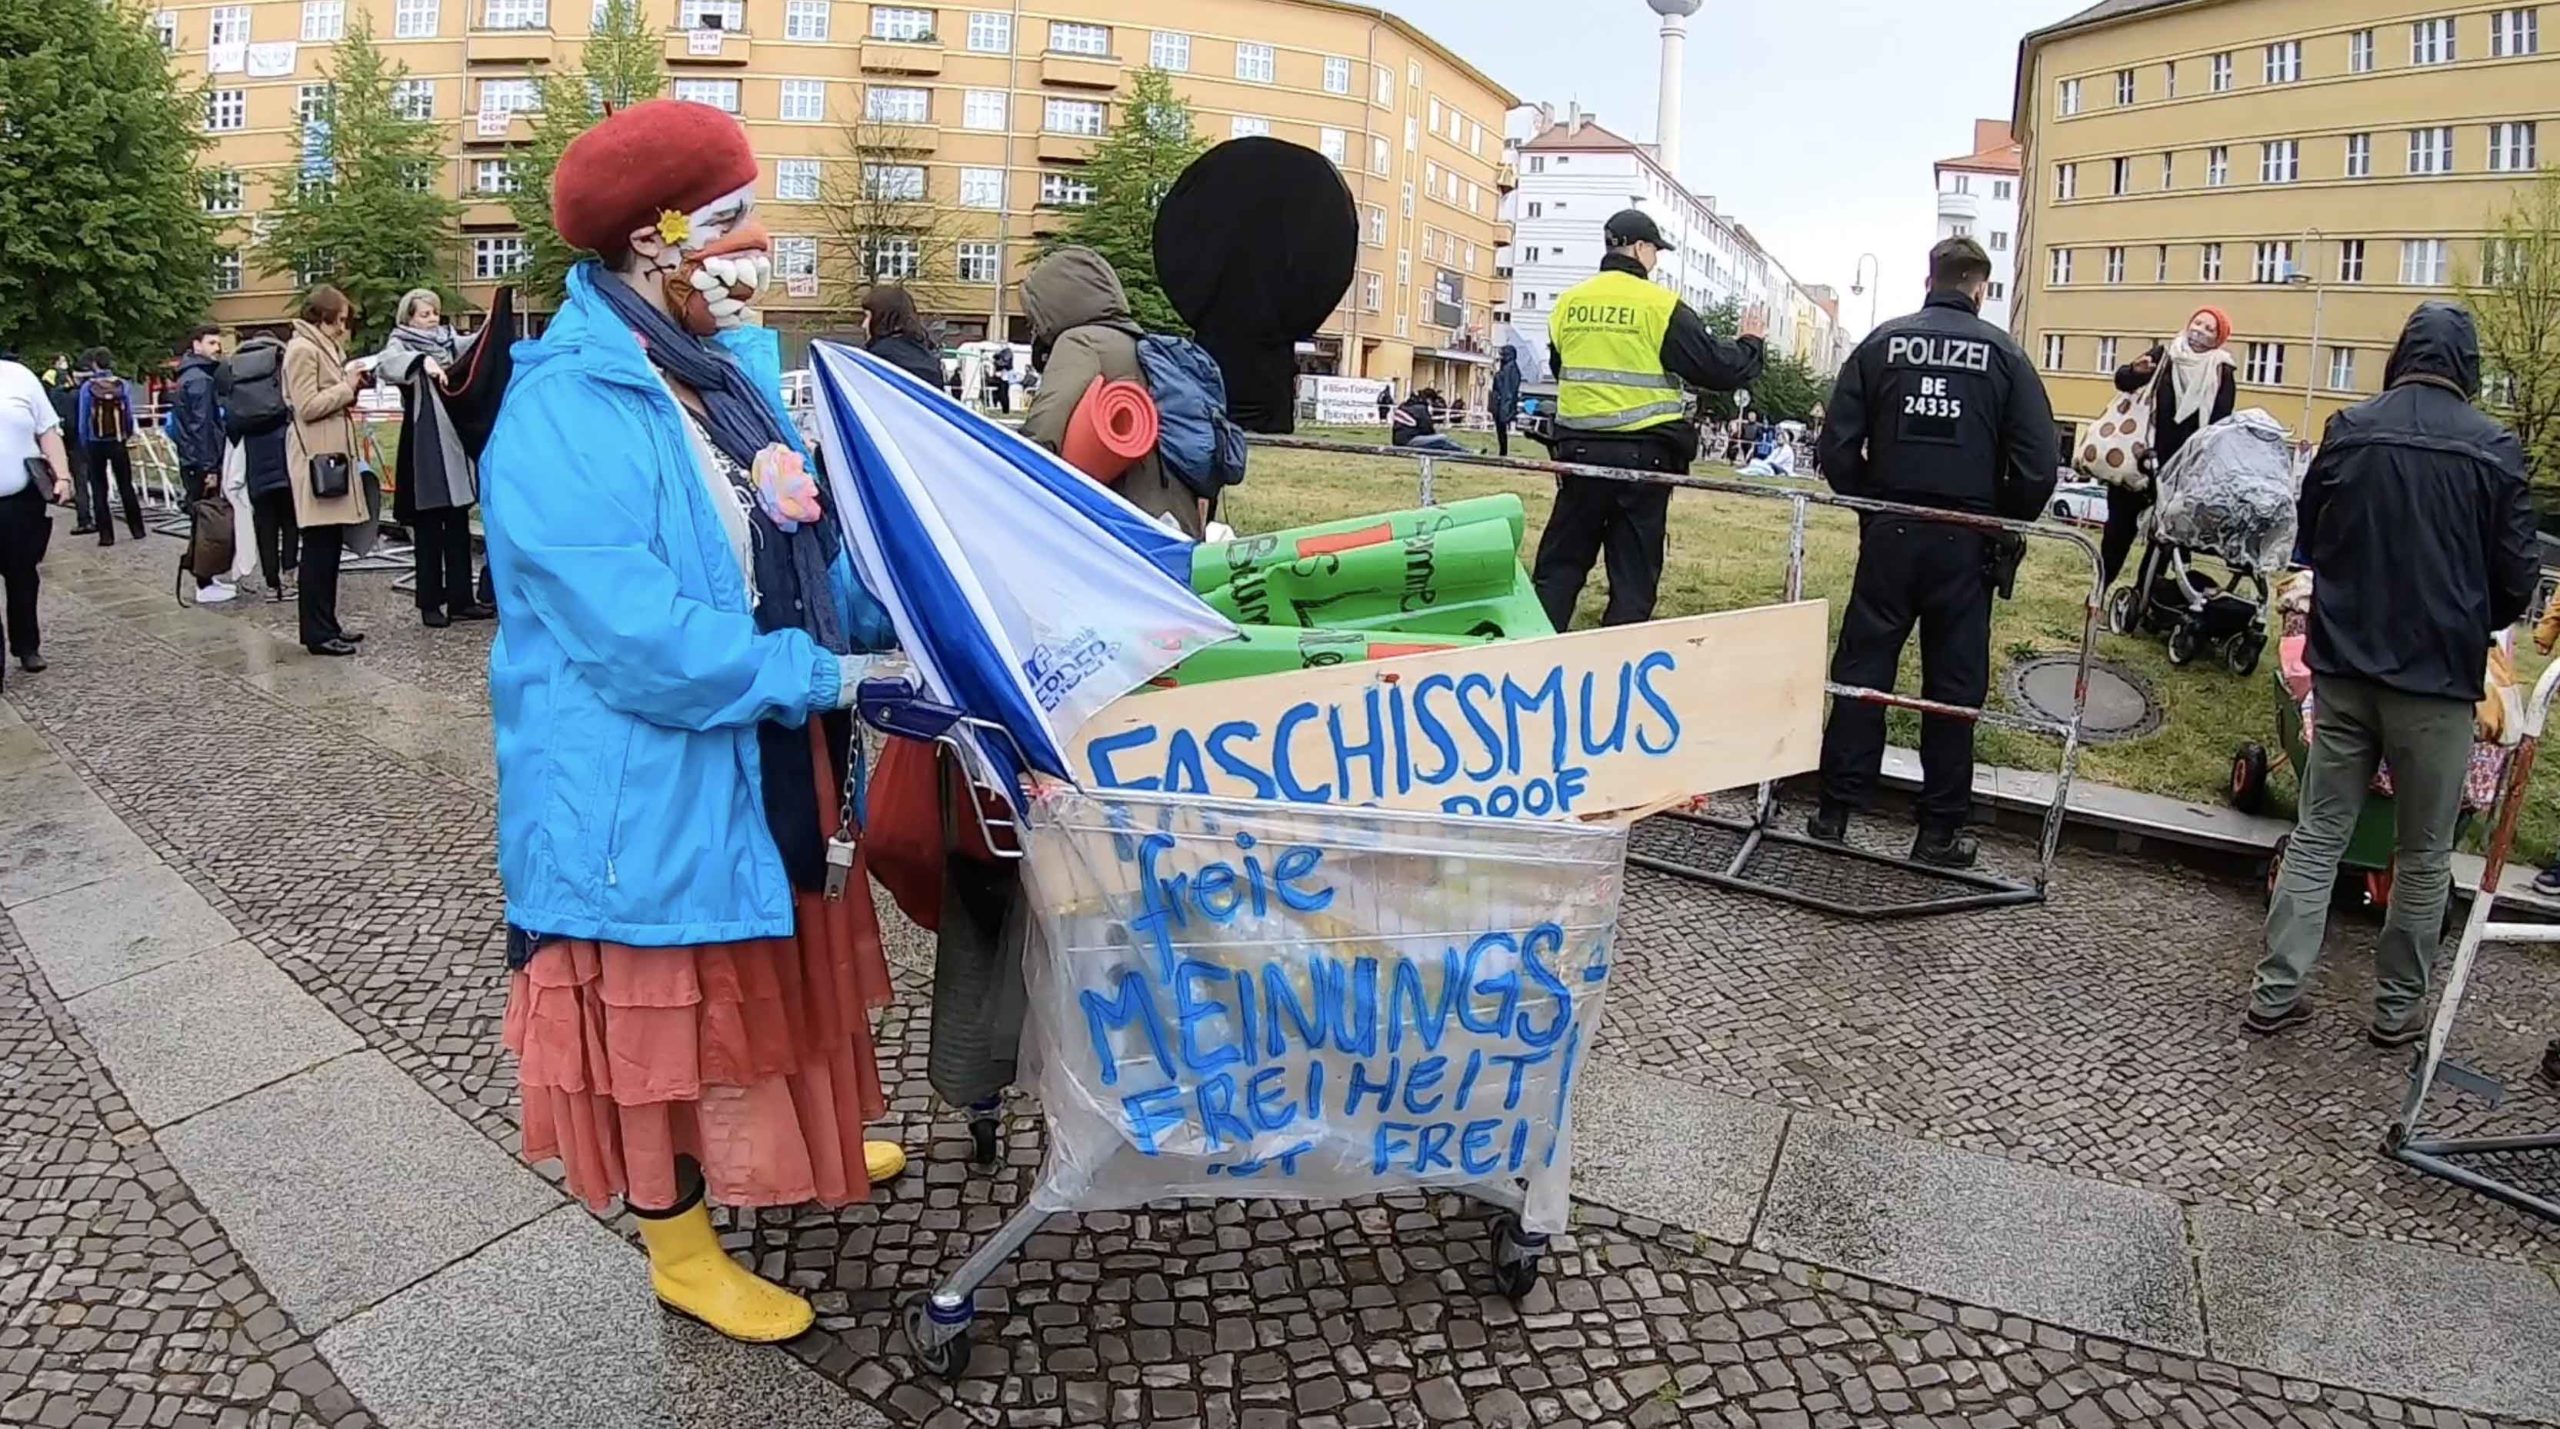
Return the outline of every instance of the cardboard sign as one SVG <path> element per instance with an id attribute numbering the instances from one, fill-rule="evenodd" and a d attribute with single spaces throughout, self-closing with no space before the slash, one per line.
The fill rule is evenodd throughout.
<path id="1" fill-rule="evenodd" d="M 688 32 L 688 56 L 717 57 L 722 55 L 725 33 L 722 29 L 697 29 Z"/>
<path id="2" fill-rule="evenodd" d="M 1039 929 L 1025 963 L 1052 1154 L 1035 1200 L 1060 1209 L 1104 1209 L 1174 1196 L 1336 1198 L 1437 1186 L 1524 1182 L 1531 1230 L 1562 1230 L 1568 1218 L 1572 1085 L 1600 1028 L 1623 880 L 1624 828 L 1524 821 L 1455 821 L 1380 810 L 1098 794 L 1051 786 L 1036 805 L 1026 884 Z"/>
<path id="3" fill-rule="evenodd" d="M 1087 787 L 1514 817 L 1583 819 L 1649 812 L 1689 797 L 1808 771 L 1818 763 L 1825 690 L 1827 603 L 1807 602 L 1131 695 L 1103 709 L 1068 743 L 1073 775 Z"/>

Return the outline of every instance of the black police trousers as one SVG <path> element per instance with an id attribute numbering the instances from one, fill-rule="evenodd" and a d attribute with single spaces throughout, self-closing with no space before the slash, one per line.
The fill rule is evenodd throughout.
<path id="1" fill-rule="evenodd" d="M 1905 643 L 1917 623 L 1921 644 L 1921 697 L 1941 703 L 1979 708 L 1988 691 L 1992 589 L 1986 566 L 1989 537 L 1965 527 L 1894 516 L 1866 517 L 1854 582 L 1831 669 L 1834 683 L 1893 692 Z M 1823 743 L 1820 779 L 1823 802 L 1853 810 L 1867 807 L 1879 776 L 1886 742 L 1886 709 L 1861 701 L 1834 700 Z M 1965 823 L 1971 807 L 1974 723 L 1927 715 L 1921 722 L 1922 791 L 1916 806 L 1922 828 L 1952 830 Z"/>
<path id="2" fill-rule="evenodd" d="M 1554 631 L 1567 632 L 1595 559 L 1605 554 L 1609 595 L 1601 624 L 1611 626 L 1641 623 L 1652 618 L 1665 554 L 1670 488 L 1582 476 L 1563 476 L 1532 566 L 1533 585 Z M 1624 438 L 1574 438 L 1555 444 L 1558 461 L 1685 474 L 1690 462 L 1669 441 L 1640 436 Z"/>

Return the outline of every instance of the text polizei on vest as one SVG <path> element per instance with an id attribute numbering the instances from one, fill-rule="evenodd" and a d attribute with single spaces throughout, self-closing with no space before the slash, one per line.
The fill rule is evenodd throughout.
<path id="1" fill-rule="evenodd" d="M 1992 361 L 1992 345 L 1983 340 L 1914 333 L 1893 335 L 1888 341 L 1886 362 L 1888 366 L 1963 370 L 1978 373 L 1989 373 Z"/>

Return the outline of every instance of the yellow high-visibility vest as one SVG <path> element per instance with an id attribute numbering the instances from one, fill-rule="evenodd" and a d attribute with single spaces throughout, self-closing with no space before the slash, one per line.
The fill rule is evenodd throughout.
<path id="1" fill-rule="evenodd" d="M 1660 349 L 1679 299 L 1670 290 L 1632 274 L 1606 270 L 1558 297 L 1548 328 L 1560 359 L 1557 425 L 1566 430 L 1610 434 L 1640 431 L 1678 421 L 1686 414 L 1679 381 L 1664 370 Z"/>

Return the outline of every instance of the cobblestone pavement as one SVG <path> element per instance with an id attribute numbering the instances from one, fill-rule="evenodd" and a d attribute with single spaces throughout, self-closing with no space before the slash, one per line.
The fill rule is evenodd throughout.
<path id="1" fill-rule="evenodd" d="M 1597 1210 L 1552 1249 L 1542 1285 L 1519 1307 L 1487 1294 L 1484 1217 L 1450 1199 L 1395 1199 L 1316 1211 L 1230 1204 L 1079 1217 L 1038 1238 L 981 1293 L 975 1376 L 954 1390 L 915 1373 L 896 1327 L 896 1310 L 1024 1199 L 1041 1147 L 1035 1119 L 1014 1116 L 1005 1164 L 989 1173 L 965 1168 L 966 1129 L 925 1091 L 922 965 L 909 937 L 896 950 L 903 997 L 881 1020 L 896 1132 L 926 1153 L 919 1168 L 871 1203 L 834 1213 L 766 1214 L 730 1237 L 765 1269 L 813 1292 L 822 1321 L 792 1352 L 905 1424 L 1105 1424 L 1324 1429 L 1433 1423 L 1822 1425 L 2325 1425 L 2494 1423 L 2142 1350 L 1761 1256 Z M 47 619 L 48 674 L 10 685 L 9 699 L 71 752 L 93 784 L 252 938 L 371 1042 L 501 1143 L 514 1139 L 509 1078 L 498 1052 L 500 922 L 485 774 L 469 759 L 402 729 L 378 744 L 369 721 L 392 709 L 414 725 L 475 718 L 445 674 L 442 695 L 378 675 L 476 658 L 479 637 L 420 639 L 381 576 L 350 579 L 348 605 L 376 637 L 335 675 L 236 659 L 240 628 L 280 626 L 286 611 L 260 605 L 166 617 L 96 559 L 57 560 Z M 1660 981 L 1614 1001 L 1632 1051 L 1659 1037 L 1643 1006 L 1678 985 Z M 1632 911 L 1657 979 L 1674 959 L 1657 892 Z M 2145 901 L 2137 868 L 2075 861 L 2071 876 L 2130 883 L 2126 907 Z M 118 558 L 144 579 L 162 567 L 154 552 Z M 1866 967 L 1839 954 L 1825 981 Z M 2079 1133 L 2094 1145 L 2113 1132 L 2101 1122 Z"/>
<path id="2" fill-rule="evenodd" d="M 2239 1031 L 2265 909 L 2262 890 L 2098 853 L 2067 852 L 2046 905 L 1866 926 L 1649 872 L 1631 876 L 1604 1045 L 1653 1071 L 1890 1130 L 2200 1201 L 2218 1201 L 2320 1228 L 2430 1242 L 2477 1254 L 2554 1263 L 2560 1253 L 2543 1225 L 2488 1199 L 2415 1174 L 2377 1152 L 2407 1086 L 2409 1056 L 2369 1046 L 2373 916 L 2337 914 L 2323 964 L 2309 987 L 2316 1021 L 2264 1042 Z M 2510 1099 L 2496 1114 L 2440 1094 L 2431 1127 L 2475 1133 L 2560 1126 L 2560 1096 L 2531 1072 L 2548 1038 L 2560 1034 L 2560 967 L 2547 949 L 2492 947 L 2481 955 L 2454 1050 L 2460 1058 L 2506 1078 Z M 1656 824 L 1639 832 L 1638 844 L 1693 863 L 1700 852 L 1688 831 Z M 2018 840 L 1994 838 L 1988 855 L 2024 869 L 2032 855 Z M 1878 845 L 1908 829 L 1874 817 L 1859 830 Z M 1812 882 L 1824 867 L 1785 870 Z"/>
<path id="3" fill-rule="evenodd" d="M 260 1285 L 161 1155 L 30 964 L 14 930 L 0 916 L 0 1425 L 77 1429 L 148 1425 L 171 1429 L 363 1429 L 373 1423 Z"/>

